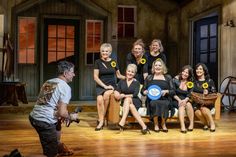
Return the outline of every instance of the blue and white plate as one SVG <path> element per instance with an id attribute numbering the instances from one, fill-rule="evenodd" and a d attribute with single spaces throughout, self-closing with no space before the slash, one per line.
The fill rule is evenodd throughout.
<path id="1" fill-rule="evenodd" d="M 158 100 L 161 96 L 161 88 L 157 85 L 151 85 L 148 89 L 148 95 L 147 96 L 152 100 Z"/>

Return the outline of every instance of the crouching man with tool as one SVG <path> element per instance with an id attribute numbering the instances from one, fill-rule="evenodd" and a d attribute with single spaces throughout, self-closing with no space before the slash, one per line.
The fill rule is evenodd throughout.
<path id="1" fill-rule="evenodd" d="M 58 64 L 58 77 L 49 80 L 45 82 L 41 88 L 37 101 L 32 111 L 29 116 L 29 119 L 32 125 L 38 133 L 43 150 L 43 154 L 48 157 L 63 156 L 68 156 L 73 154 L 73 151 L 67 148 L 64 143 L 60 142 L 61 132 L 61 123 L 65 121 L 67 125 L 74 121 L 78 121 L 77 114 L 76 112 L 69 114 L 67 109 L 67 105 L 68 105 L 71 98 L 71 89 L 68 83 L 72 81 L 72 80 L 75 75 L 74 70 L 74 66 L 72 63 L 65 61 L 60 61 Z"/>

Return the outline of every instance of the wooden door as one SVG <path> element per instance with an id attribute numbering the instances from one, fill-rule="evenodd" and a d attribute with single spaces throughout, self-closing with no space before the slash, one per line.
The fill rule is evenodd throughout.
<path id="1" fill-rule="evenodd" d="M 78 63 L 79 53 L 79 20 L 65 19 L 45 19 L 45 23 L 44 46 L 43 76 L 44 80 L 45 81 L 52 78 L 57 77 L 57 64 L 59 61 L 66 60 L 71 62 L 75 64 L 75 75 L 73 82 L 69 83 L 72 89 L 72 100 L 78 100 L 79 98 L 79 90 L 78 69 L 79 61 Z"/>
<path id="2" fill-rule="evenodd" d="M 218 85 L 218 16 L 216 16 L 212 17 L 204 18 L 195 22 L 194 27 L 194 48 L 193 61 L 194 65 L 195 65 L 200 62 L 205 64 L 208 68 L 211 77 L 214 81 L 216 86 Z"/>

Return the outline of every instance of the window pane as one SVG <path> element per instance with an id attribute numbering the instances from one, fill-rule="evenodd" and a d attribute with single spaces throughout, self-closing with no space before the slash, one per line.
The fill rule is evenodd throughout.
<path id="1" fill-rule="evenodd" d="M 200 62 L 205 63 L 207 63 L 207 54 L 200 54 Z"/>
<path id="2" fill-rule="evenodd" d="M 217 43 L 216 42 L 216 38 L 211 38 L 210 41 L 210 48 L 211 50 L 215 50 L 216 48 Z"/>
<path id="3" fill-rule="evenodd" d="M 28 48 L 35 48 L 35 32 L 29 32 L 28 37 Z"/>
<path id="4" fill-rule="evenodd" d="M 21 63 L 26 63 L 26 49 L 20 49 L 19 51 L 18 58 L 18 62 Z"/>
<path id="5" fill-rule="evenodd" d="M 93 51 L 93 38 L 91 37 L 87 37 L 87 51 Z"/>
<path id="6" fill-rule="evenodd" d="M 27 63 L 29 63 L 33 64 L 35 59 L 35 55 L 34 57 L 35 53 L 34 51 L 36 50 L 32 49 L 28 49 L 27 52 Z"/>
<path id="7" fill-rule="evenodd" d="M 25 18 L 19 18 L 19 33 L 26 33 L 27 31 L 27 19 Z"/>
<path id="8" fill-rule="evenodd" d="M 48 37 L 56 37 L 56 25 L 48 25 Z"/>
<path id="9" fill-rule="evenodd" d="M 66 42 L 66 51 L 74 51 L 74 39 L 67 39 Z"/>
<path id="10" fill-rule="evenodd" d="M 57 34 L 59 38 L 65 38 L 65 31 L 66 27 L 62 25 L 58 25 L 58 30 Z"/>
<path id="11" fill-rule="evenodd" d="M 101 37 L 95 37 L 94 46 L 93 52 L 94 51 L 98 51 L 99 52 L 100 51 Z"/>
<path id="12" fill-rule="evenodd" d="M 56 39 L 50 39 L 49 37 L 48 42 L 48 51 L 56 51 Z"/>
<path id="13" fill-rule="evenodd" d="M 118 22 L 123 22 L 123 8 L 119 7 L 118 8 Z"/>
<path id="14" fill-rule="evenodd" d="M 74 55 L 74 52 L 66 52 L 66 57 L 70 57 Z"/>
<path id="15" fill-rule="evenodd" d="M 74 38 L 74 33 L 75 29 L 74 31 L 74 26 L 67 26 L 67 30 L 66 35 L 67 38 Z"/>
<path id="16" fill-rule="evenodd" d="M 207 49 L 207 41 L 209 40 L 206 39 L 204 39 L 200 41 L 200 50 L 202 51 L 206 51 Z"/>
<path id="17" fill-rule="evenodd" d="M 96 53 L 94 53 L 94 61 L 100 58 L 100 52 Z"/>
<path id="18" fill-rule="evenodd" d="M 94 33 L 93 30 L 93 23 L 92 22 L 88 22 L 87 25 L 87 35 L 92 35 Z"/>
<path id="19" fill-rule="evenodd" d="M 210 36 L 216 36 L 217 32 L 217 27 L 216 26 L 218 25 L 214 24 L 210 24 Z"/>
<path id="20" fill-rule="evenodd" d="M 214 52 L 212 53 L 210 53 L 210 62 L 212 63 L 216 63 L 216 53 Z"/>
<path id="21" fill-rule="evenodd" d="M 95 33 L 94 34 L 98 36 L 101 36 L 101 22 L 96 22 L 95 25 Z"/>
<path id="22" fill-rule="evenodd" d="M 58 39 L 57 47 L 57 51 L 65 51 L 65 39 Z"/>
<path id="23" fill-rule="evenodd" d="M 134 35 L 134 24 L 126 24 L 125 27 L 125 37 L 133 37 Z"/>
<path id="24" fill-rule="evenodd" d="M 123 26 L 124 28 L 123 24 L 118 24 L 118 37 L 123 37 L 124 36 L 123 33 L 123 28 L 124 30 Z"/>
<path id="25" fill-rule="evenodd" d="M 53 52 L 49 51 L 48 54 L 48 63 L 55 62 L 56 60 L 56 52 Z"/>
<path id="26" fill-rule="evenodd" d="M 20 34 L 19 37 L 19 48 L 22 49 L 26 49 L 27 47 L 27 35 L 25 34 Z"/>
<path id="27" fill-rule="evenodd" d="M 61 60 L 65 58 L 65 52 L 57 52 L 57 61 Z"/>
<path id="28" fill-rule="evenodd" d="M 134 8 L 124 8 L 124 16 L 125 20 L 123 21 L 128 22 L 134 22 Z"/>
<path id="29" fill-rule="evenodd" d="M 208 31 L 208 26 L 206 25 L 202 25 L 204 26 L 200 26 L 200 37 L 207 37 Z"/>

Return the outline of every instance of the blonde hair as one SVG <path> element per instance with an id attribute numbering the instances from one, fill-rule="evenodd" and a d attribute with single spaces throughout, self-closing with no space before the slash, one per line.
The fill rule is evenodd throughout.
<path id="1" fill-rule="evenodd" d="M 155 60 L 152 65 L 152 74 L 154 74 L 155 70 L 154 65 L 155 67 L 156 62 L 160 62 L 162 66 L 162 70 L 163 74 L 166 74 L 168 71 L 166 66 L 162 59 L 159 58 Z"/>
<path id="2" fill-rule="evenodd" d="M 111 54 L 112 50 L 112 47 L 110 43 L 103 43 L 100 47 L 100 53 L 104 48 L 108 48 Z"/>
<path id="3" fill-rule="evenodd" d="M 128 67 L 127 65 L 126 71 L 129 69 L 133 69 L 136 75 L 137 71 L 137 66 L 134 64 L 128 64 Z"/>
<path id="4" fill-rule="evenodd" d="M 152 51 L 152 46 L 156 41 L 158 43 L 160 48 L 160 50 L 161 54 L 164 50 L 162 43 L 160 39 L 153 39 L 150 46 L 150 50 Z"/>
<path id="5" fill-rule="evenodd" d="M 132 52 L 134 51 L 134 47 L 137 45 L 140 45 L 142 47 L 143 51 L 144 54 L 145 45 L 142 39 L 139 39 L 137 40 L 133 43 Z"/>

